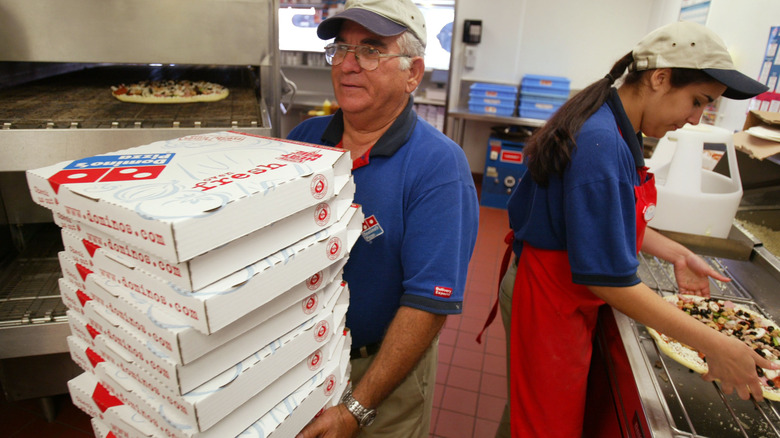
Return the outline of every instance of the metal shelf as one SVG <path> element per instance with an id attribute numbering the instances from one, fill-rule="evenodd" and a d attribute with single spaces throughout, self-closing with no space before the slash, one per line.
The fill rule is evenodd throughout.
<path id="1" fill-rule="evenodd" d="M 58 280 L 61 276 L 57 255 L 62 248 L 60 229 L 52 223 L 38 225 L 26 248 L 15 258 L 11 260 L 0 269 L 0 347 L 0 359 L 67 352 L 66 337 L 69 333 L 65 306 L 59 293 Z"/>
<path id="2" fill-rule="evenodd" d="M 513 126 L 521 126 L 537 128 L 544 124 L 546 120 L 491 115 L 487 114 L 477 114 L 469 112 L 464 109 L 456 109 L 458 110 L 448 112 L 447 117 L 451 123 L 451 127 L 447 130 L 452 133 L 452 139 L 462 147 L 465 134 L 465 126 L 467 121 L 489 122 Z"/>

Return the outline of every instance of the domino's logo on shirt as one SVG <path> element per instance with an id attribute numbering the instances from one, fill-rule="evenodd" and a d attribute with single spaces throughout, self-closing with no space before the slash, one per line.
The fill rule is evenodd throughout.
<path id="1" fill-rule="evenodd" d="M 374 215 L 370 215 L 372 216 L 366 217 L 362 225 L 362 231 L 361 235 L 366 241 L 370 243 L 374 239 L 378 237 L 384 233 L 384 232 L 378 221 Z"/>

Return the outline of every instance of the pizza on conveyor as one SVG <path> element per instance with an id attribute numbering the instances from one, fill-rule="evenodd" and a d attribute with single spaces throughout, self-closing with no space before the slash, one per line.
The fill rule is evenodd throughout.
<path id="1" fill-rule="evenodd" d="M 769 319 L 745 306 L 728 300 L 679 294 L 664 297 L 664 299 L 708 326 L 730 336 L 738 338 L 763 357 L 780 365 L 780 327 Z M 648 327 L 648 331 L 655 340 L 661 351 L 683 365 L 703 375 L 708 370 L 706 359 L 694 349 Z M 780 401 L 780 371 L 763 369 L 756 367 L 762 383 L 764 397 L 771 400 Z"/>
<path id="2" fill-rule="evenodd" d="M 112 95 L 120 101 L 136 103 L 178 103 L 201 102 L 213 102 L 226 98 L 229 94 L 229 90 L 224 86 L 214 83 L 203 81 L 175 80 L 167 80 L 163 81 L 143 81 L 127 85 L 123 84 L 111 87 Z"/>

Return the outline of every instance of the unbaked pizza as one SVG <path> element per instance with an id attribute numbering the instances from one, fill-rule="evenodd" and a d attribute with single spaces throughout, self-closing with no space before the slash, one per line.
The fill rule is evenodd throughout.
<path id="1" fill-rule="evenodd" d="M 226 87 L 212 82 L 183 80 L 167 80 L 163 81 L 143 81 L 127 85 L 123 84 L 111 87 L 112 96 L 124 102 L 157 104 L 158 103 L 214 102 L 225 98 L 229 95 L 229 91 Z"/>
<path id="2" fill-rule="evenodd" d="M 664 299 L 708 326 L 725 334 L 739 339 L 761 356 L 780 365 L 780 327 L 769 319 L 748 307 L 728 300 L 679 294 L 666 296 Z M 694 349 L 648 327 L 648 331 L 655 340 L 661 351 L 683 365 L 703 375 L 708 370 L 706 359 Z M 763 369 L 756 367 L 762 383 L 764 398 L 780 401 L 780 371 Z"/>

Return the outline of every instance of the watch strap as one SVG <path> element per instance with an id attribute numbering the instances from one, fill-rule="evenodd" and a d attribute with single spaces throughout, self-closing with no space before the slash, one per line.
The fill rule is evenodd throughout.
<path id="1" fill-rule="evenodd" d="M 359 427 L 362 428 L 371 425 L 376 415 L 376 410 L 366 408 L 359 403 L 352 395 L 352 390 L 351 388 L 344 393 L 341 401 L 347 409 L 356 419 Z"/>

